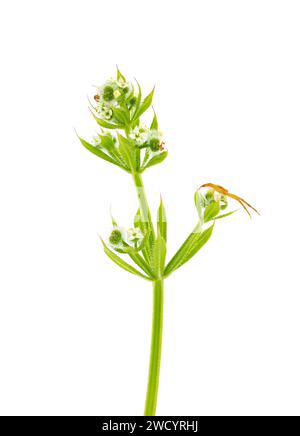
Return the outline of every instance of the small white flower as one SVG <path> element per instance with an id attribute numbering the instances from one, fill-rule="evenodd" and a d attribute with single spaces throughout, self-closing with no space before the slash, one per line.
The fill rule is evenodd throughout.
<path id="1" fill-rule="evenodd" d="M 127 232 L 127 237 L 129 242 L 136 244 L 140 243 L 143 239 L 144 237 L 142 233 L 139 228 L 129 228 Z"/>
<path id="2" fill-rule="evenodd" d="M 107 120 L 109 120 L 111 119 L 113 115 L 113 112 L 109 105 L 104 104 L 100 104 L 96 109 L 97 113 L 103 118 Z"/>
<path id="3" fill-rule="evenodd" d="M 160 141 L 162 140 L 163 134 L 160 130 L 151 130 L 150 132 L 149 130 L 148 136 L 148 140 L 154 139 L 158 139 Z"/>
<path id="4" fill-rule="evenodd" d="M 119 98 L 121 95 L 121 93 L 118 89 L 114 91 L 114 96 L 115 98 Z"/>
<path id="5" fill-rule="evenodd" d="M 95 146 L 99 146 L 101 143 L 101 139 L 99 135 L 94 135 L 92 138 L 93 143 Z"/>
<path id="6" fill-rule="evenodd" d="M 222 196 L 221 193 L 220 193 L 216 191 L 214 191 L 213 194 L 214 199 L 217 203 L 218 202 L 220 201 Z"/>
<path id="7" fill-rule="evenodd" d="M 148 126 L 141 125 L 143 126 L 137 126 L 130 132 L 129 137 L 135 141 L 138 145 L 142 145 L 143 144 L 147 141 L 149 130 L 147 127 Z"/>

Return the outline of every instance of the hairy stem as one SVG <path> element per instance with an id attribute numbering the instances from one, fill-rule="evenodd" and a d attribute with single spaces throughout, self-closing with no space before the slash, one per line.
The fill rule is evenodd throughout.
<path id="1" fill-rule="evenodd" d="M 163 318 L 163 300 L 164 296 L 163 279 L 159 279 L 153 282 L 153 306 L 152 329 L 151 350 L 150 357 L 149 370 L 148 383 L 144 414 L 146 416 L 155 416 L 159 383 L 161 355 L 162 340 Z"/>

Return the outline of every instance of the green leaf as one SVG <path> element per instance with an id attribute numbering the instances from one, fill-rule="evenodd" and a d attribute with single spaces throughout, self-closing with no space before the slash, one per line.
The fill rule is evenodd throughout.
<path id="1" fill-rule="evenodd" d="M 146 227 L 144 222 L 142 221 L 141 212 L 140 214 L 140 209 L 138 209 L 136 214 L 134 218 L 134 226 L 135 228 L 139 228 L 142 232 L 144 235 L 145 233 Z"/>
<path id="2" fill-rule="evenodd" d="M 137 101 L 136 99 L 135 110 L 132 119 L 132 121 L 136 120 L 138 118 L 137 114 L 139 110 L 141 102 L 142 95 L 141 90 L 140 84 L 139 84 L 137 80 L 136 81 L 138 88 Z"/>
<path id="3" fill-rule="evenodd" d="M 204 217 L 204 222 L 207 222 L 211 220 L 215 217 L 217 216 L 220 211 L 220 203 L 215 201 L 213 201 L 205 208 Z"/>
<path id="4" fill-rule="evenodd" d="M 125 270 L 135 275 L 143 278 L 147 280 L 151 280 L 151 279 L 143 274 L 126 262 L 107 247 L 103 240 L 101 240 L 103 245 L 105 254 L 114 262 L 119 266 Z"/>
<path id="5" fill-rule="evenodd" d="M 166 241 L 167 241 L 167 222 L 165 209 L 163 204 L 162 197 L 161 199 L 158 211 L 157 222 L 157 232 L 161 234 L 162 238 Z"/>
<path id="6" fill-rule="evenodd" d="M 110 123 L 107 121 L 103 120 L 103 119 L 98 117 L 94 114 L 92 113 L 93 116 L 98 124 L 99 125 L 102 127 L 110 129 L 118 129 L 120 126 L 116 124 L 112 123 Z"/>
<path id="7" fill-rule="evenodd" d="M 136 118 L 138 118 L 149 108 L 152 103 L 153 95 L 155 90 L 155 86 L 152 90 L 145 98 L 139 106 L 139 108 L 137 108 L 137 110 L 134 116 L 134 120 Z"/>
<path id="8" fill-rule="evenodd" d="M 161 152 L 158 154 L 153 156 L 142 168 L 142 170 L 145 170 L 146 168 L 150 168 L 150 167 L 158 164 L 164 161 L 166 158 L 168 154 L 168 151 L 166 150 L 162 152 Z"/>
<path id="9" fill-rule="evenodd" d="M 158 130 L 158 124 L 157 117 L 154 111 L 154 115 L 150 128 L 152 130 Z"/>
<path id="10" fill-rule="evenodd" d="M 118 133 L 119 151 L 120 153 L 127 166 L 132 169 L 135 167 L 134 156 L 134 151 L 135 151 L 129 140 L 128 140 L 124 137 Z"/>
<path id="11" fill-rule="evenodd" d="M 199 191 L 196 191 L 194 195 L 194 199 L 195 205 L 198 213 L 199 219 L 199 220 L 203 225 L 204 219 L 203 214 L 203 210 L 205 206 L 205 199 Z"/>
<path id="12" fill-rule="evenodd" d="M 154 273 L 156 273 L 159 277 L 163 274 L 166 255 L 166 243 L 164 239 L 159 232 L 153 246 L 152 257 L 152 266 Z"/>
<path id="13" fill-rule="evenodd" d="M 123 169 L 125 169 L 121 164 L 105 153 L 100 149 L 94 146 L 83 139 L 79 137 L 78 137 L 80 141 L 85 148 L 91 152 L 104 160 L 105 160 L 118 166 Z"/>
<path id="14" fill-rule="evenodd" d="M 152 270 L 146 261 L 137 253 L 128 253 L 132 260 L 151 278 L 154 278 L 154 275 Z"/>
<path id="15" fill-rule="evenodd" d="M 117 80 L 123 79 L 121 80 L 126 81 L 125 77 L 123 76 L 118 67 L 117 65 Z"/>
<path id="16" fill-rule="evenodd" d="M 210 239 L 213 229 L 214 225 L 210 226 L 207 230 L 201 231 L 201 226 L 199 222 L 194 230 L 188 237 L 170 261 L 166 267 L 164 271 L 164 275 L 167 276 L 177 269 L 193 257 L 206 243 Z"/>
<path id="17" fill-rule="evenodd" d="M 129 119 L 128 115 L 124 109 L 120 108 L 112 108 L 113 114 L 114 114 L 114 118 L 118 123 L 118 125 L 119 127 L 124 126 L 129 123 Z"/>
<path id="18" fill-rule="evenodd" d="M 225 214 L 220 215 L 214 218 L 214 220 L 216 220 L 224 218 L 229 216 L 238 211 L 240 209 L 236 209 L 236 210 L 229 212 Z"/>

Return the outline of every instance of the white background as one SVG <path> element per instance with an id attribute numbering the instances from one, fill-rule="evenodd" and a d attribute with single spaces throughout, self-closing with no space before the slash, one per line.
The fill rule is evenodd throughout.
<path id="1" fill-rule="evenodd" d="M 115 72 L 115 63 L 130 78 L 137 77 L 146 93 L 156 84 L 154 104 L 169 152 L 167 161 L 145 173 L 145 185 L 155 214 L 161 192 L 166 206 L 169 224 L 169 256 L 173 254 L 197 221 L 192 194 L 204 182 L 219 183 L 253 203 L 262 213 L 251 220 L 242 212 L 218 223 L 211 240 L 196 257 L 166 281 L 164 340 L 160 387 L 157 414 L 165 415 L 300 415 L 300 397 L 299 191 L 300 39 L 300 6 L 298 1 L 98 1 L 28 1 L 2 2 L 0 14 L 1 60 L 0 103 L 1 107 L 0 214 L 0 413 L 12 415 L 142 415 L 147 378 L 152 298 L 150 284 L 124 272 L 105 258 L 97 235 L 107 236 L 110 229 L 109 206 L 121 224 L 129 227 L 137 205 L 133 184 L 129 176 L 86 151 L 77 140 L 73 129 L 90 136 L 96 128 L 88 112 L 86 95 Z"/>

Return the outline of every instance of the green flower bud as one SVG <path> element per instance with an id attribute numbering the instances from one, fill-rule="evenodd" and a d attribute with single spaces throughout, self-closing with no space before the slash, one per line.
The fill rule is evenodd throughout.
<path id="1" fill-rule="evenodd" d="M 209 203 L 213 201 L 214 201 L 214 190 L 208 190 L 205 195 L 205 198 L 207 201 Z"/>
<path id="2" fill-rule="evenodd" d="M 222 195 L 220 199 L 220 208 L 221 210 L 225 210 L 227 208 L 228 204 L 228 198 L 224 195 Z"/>

